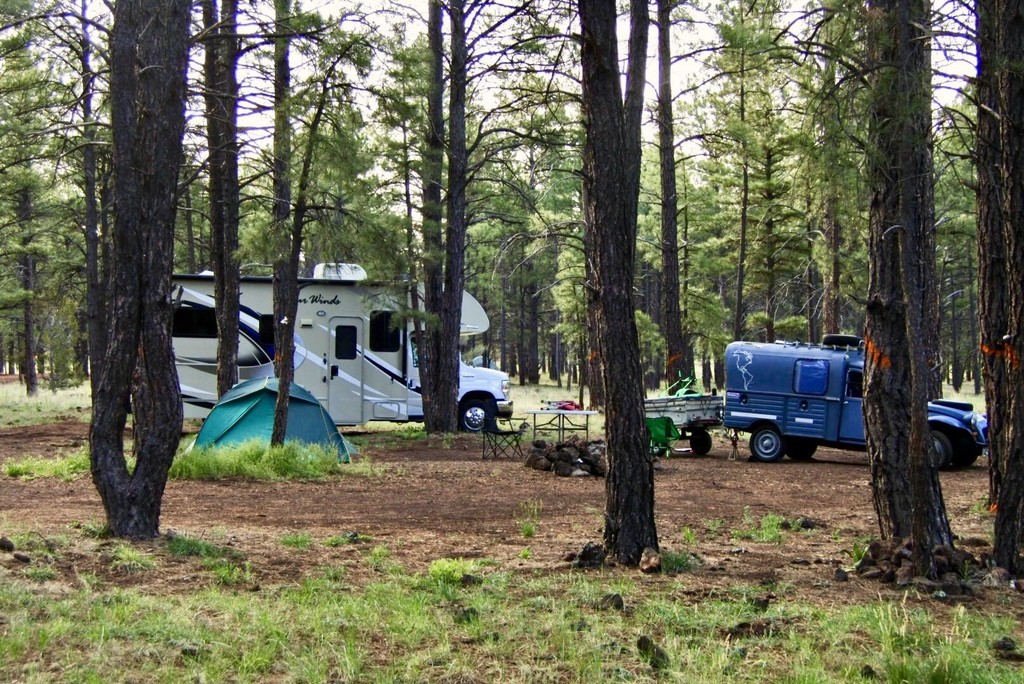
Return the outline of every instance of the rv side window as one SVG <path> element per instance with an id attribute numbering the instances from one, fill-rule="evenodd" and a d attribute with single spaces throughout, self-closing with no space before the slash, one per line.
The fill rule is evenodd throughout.
<path id="1" fill-rule="evenodd" d="M 794 391 L 800 394 L 822 395 L 826 393 L 828 384 L 829 363 L 825 360 L 797 360 L 794 377 Z"/>
<path id="2" fill-rule="evenodd" d="M 358 338 L 356 326 L 340 325 L 335 328 L 335 358 L 343 360 L 351 360 L 357 358 L 357 344 Z"/>
<path id="3" fill-rule="evenodd" d="M 380 352 L 395 352 L 401 350 L 401 329 L 393 325 L 393 311 L 373 311 L 370 315 L 370 329 L 369 344 L 371 351 Z"/>
<path id="4" fill-rule="evenodd" d="M 262 314 L 259 319 L 259 338 L 260 344 L 268 346 L 274 345 L 274 318 L 273 314 Z"/>
<path id="5" fill-rule="evenodd" d="M 182 306 L 174 310 L 172 336 L 186 338 L 208 338 L 217 339 L 217 328 L 215 312 L 212 308 L 198 308 Z"/>
<path id="6" fill-rule="evenodd" d="M 847 375 L 846 396 L 853 398 L 862 398 L 863 394 L 863 372 L 859 370 L 849 370 Z"/>

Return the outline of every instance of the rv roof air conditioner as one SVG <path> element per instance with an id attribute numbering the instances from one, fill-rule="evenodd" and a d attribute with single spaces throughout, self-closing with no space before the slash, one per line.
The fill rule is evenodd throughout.
<path id="1" fill-rule="evenodd" d="M 364 268 L 358 264 L 344 263 L 321 263 L 314 266 L 313 275 L 314 279 L 322 279 L 352 281 L 362 281 L 367 279 L 367 274 Z"/>

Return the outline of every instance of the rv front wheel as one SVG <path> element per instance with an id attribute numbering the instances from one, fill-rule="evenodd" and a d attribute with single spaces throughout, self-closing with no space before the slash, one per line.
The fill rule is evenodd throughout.
<path id="1" fill-rule="evenodd" d="M 472 398 L 464 401 L 460 404 L 459 425 L 460 429 L 471 432 L 477 432 L 483 427 L 490 408 L 486 400 L 477 398 Z M 497 412 L 492 410 L 489 415 L 493 415 Z"/>
<path id="2" fill-rule="evenodd" d="M 779 461 L 785 454 L 783 438 L 780 433 L 772 426 L 757 428 L 751 435 L 749 444 L 752 455 L 755 460 L 765 463 Z"/>

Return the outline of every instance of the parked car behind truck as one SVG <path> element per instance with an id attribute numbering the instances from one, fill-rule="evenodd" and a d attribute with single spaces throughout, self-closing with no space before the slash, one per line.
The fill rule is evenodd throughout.
<path id="1" fill-rule="evenodd" d="M 811 458 L 819 445 L 857 450 L 865 450 L 862 400 L 864 364 L 863 340 L 854 336 L 830 335 L 819 345 L 788 342 L 765 343 L 733 342 L 726 349 L 726 396 L 723 423 L 725 427 L 750 433 L 749 446 L 754 459 L 764 462 L 779 461 L 784 455 L 798 461 Z M 987 419 L 966 402 L 935 401 L 928 404 L 928 420 L 935 449 L 935 465 L 962 467 L 973 464 L 987 445 Z"/>

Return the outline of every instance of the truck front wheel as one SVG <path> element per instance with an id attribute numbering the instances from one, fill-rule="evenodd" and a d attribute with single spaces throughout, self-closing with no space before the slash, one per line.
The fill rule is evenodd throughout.
<path id="1" fill-rule="evenodd" d="M 947 467 L 951 464 L 953 456 L 953 447 L 950 438 L 944 433 L 939 430 L 932 430 L 931 435 L 934 448 L 934 456 L 933 467 L 941 469 Z"/>
<path id="2" fill-rule="evenodd" d="M 785 455 L 785 447 L 783 439 L 778 430 L 771 426 L 757 428 L 751 435 L 749 445 L 753 458 L 760 462 L 768 463 L 780 460 Z"/>

